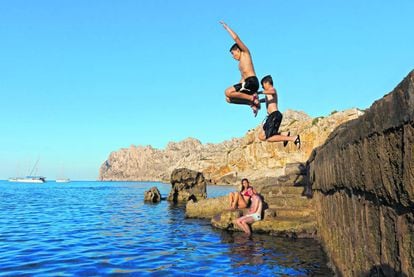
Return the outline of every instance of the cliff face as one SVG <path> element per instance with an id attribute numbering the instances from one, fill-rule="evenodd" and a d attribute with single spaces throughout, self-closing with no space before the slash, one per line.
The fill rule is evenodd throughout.
<path id="1" fill-rule="evenodd" d="M 330 257 L 337 269 L 345 276 L 363 276 L 371 274 L 377 276 L 414 276 L 414 70 L 390 93 L 374 103 L 366 113 L 357 119 L 343 124 L 330 135 L 325 144 L 314 151 L 309 159 L 310 175 L 318 216 L 319 233 Z"/>
<path id="2" fill-rule="evenodd" d="M 329 134 L 339 125 L 351 119 L 357 118 L 363 113 L 356 109 L 341 112 L 333 112 L 329 117 L 311 118 L 302 112 L 285 111 L 280 131 L 283 133 L 290 130 L 292 134 L 301 134 L 302 146 L 299 151 L 291 142 L 285 149 L 281 143 L 272 143 L 262 142 L 257 138 L 262 125 L 248 131 L 244 137 L 234 139 L 217 144 L 203 144 L 198 140 L 191 138 L 178 142 L 170 142 L 165 149 L 155 149 L 150 146 L 133 146 L 113 152 L 100 168 L 99 179 L 105 180 L 168 181 L 172 171 L 177 168 L 186 168 L 202 172 L 206 178 L 214 183 L 234 183 L 244 177 L 254 180 L 266 177 L 275 177 L 284 173 L 283 168 L 288 163 L 306 161 L 313 149 L 323 143 Z"/>

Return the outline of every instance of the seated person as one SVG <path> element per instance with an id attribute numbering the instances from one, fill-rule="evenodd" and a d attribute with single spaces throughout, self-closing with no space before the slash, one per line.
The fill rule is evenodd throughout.
<path id="1" fill-rule="evenodd" d="M 247 214 L 235 220 L 235 222 L 239 228 L 245 232 L 248 236 L 251 236 L 251 230 L 249 224 L 251 224 L 262 219 L 262 215 L 263 205 L 262 198 L 251 188 L 247 189 L 249 190 L 247 191 L 251 193 L 251 201 L 252 203 L 250 208 Z"/>
<path id="2" fill-rule="evenodd" d="M 245 178 L 241 180 L 242 187 L 241 185 L 241 190 L 236 192 L 231 192 L 229 195 L 229 199 L 230 209 L 243 209 L 248 207 L 250 203 L 251 192 L 247 189 L 251 188 L 254 190 L 250 185 L 250 184 L 247 178 Z"/>

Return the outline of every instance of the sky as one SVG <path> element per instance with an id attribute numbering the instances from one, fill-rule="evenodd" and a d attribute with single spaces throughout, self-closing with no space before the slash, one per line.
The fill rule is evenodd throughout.
<path id="1" fill-rule="evenodd" d="M 230 56 L 229 49 L 234 42 L 218 21 L 223 20 L 237 33 L 251 51 L 256 72 L 259 78 L 271 73 L 279 96 L 279 107 L 282 112 L 288 109 L 302 111 L 313 117 L 328 115 L 332 112 L 353 108 L 365 109 L 389 92 L 414 68 L 413 0 L 388 1 L 382 0 L 290 0 L 233 1 L 223 0 L 153 0 L 149 1 L 131 0 L 48 0 L 0 0 L 0 179 L 27 175 L 39 159 L 36 173 L 52 180 L 63 176 L 78 180 L 94 180 L 98 178 L 99 168 L 111 152 L 134 145 L 150 145 L 161 150 L 171 141 L 177 142 L 189 137 L 197 138 L 203 143 L 218 143 L 236 137 L 243 137 L 248 130 L 260 125 L 265 116 L 264 108 L 255 119 L 249 107 L 229 104 L 224 101 L 224 90 L 240 80 L 237 62 Z"/>

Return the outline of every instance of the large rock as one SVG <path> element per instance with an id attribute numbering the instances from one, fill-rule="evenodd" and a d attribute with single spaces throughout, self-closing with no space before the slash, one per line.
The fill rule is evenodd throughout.
<path id="1" fill-rule="evenodd" d="M 285 133 L 288 129 L 293 134 L 300 133 L 303 143 L 300 151 L 290 142 L 287 147 L 283 147 L 282 143 L 273 143 L 263 142 L 258 139 L 258 135 L 262 127 L 260 125 L 253 129 L 248 131 L 244 137 L 232 139 L 218 144 L 203 144 L 197 139 L 189 138 L 179 142 L 170 142 L 165 149 L 156 149 L 149 146 L 131 146 L 111 153 L 108 158 L 100 167 L 99 180 L 168 181 L 172 171 L 177 168 L 187 168 L 204 173 L 205 177 L 213 183 L 238 183 L 243 177 L 248 176 L 249 180 L 253 181 L 267 177 L 276 177 L 282 174 L 286 164 L 298 162 L 305 162 L 314 148 L 322 144 L 333 129 L 342 123 L 359 116 L 363 113 L 355 108 L 341 112 L 334 112 L 326 117 L 312 118 L 302 112 L 288 110 L 283 113 L 283 118 L 280 130 Z"/>
<path id="2" fill-rule="evenodd" d="M 186 217 L 193 218 L 206 218 L 211 219 L 214 215 L 218 214 L 224 210 L 229 208 L 229 201 L 228 196 L 220 196 L 222 197 L 203 199 L 197 202 L 193 201 L 187 202 L 186 207 Z"/>
<path id="3" fill-rule="evenodd" d="M 310 173 L 309 177 L 313 188 L 318 217 L 319 234 L 332 261 L 339 272 L 345 276 L 363 276 L 375 273 L 375 276 L 414 276 L 414 70 L 390 93 L 374 103 L 360 118 L 348 122 L 340 126 L 330 135 L 325 144 L 315 150 L 309 159 Z"/>
<path id="4" fill-rule="evenodd" d="M 168 201 L 179 202 L 186 202 L 191 200 L 196 201 L 207 198 L 207 184 L 205 179 L 202 173 L 191 170 L 184 168 L 180 168 L 173 171 L 171 175 L 171 183 L 172 187 L 170 192 L 167 198 Z"/>
<path id="5" fill-rule="evenodd" d="M 144 196 L 144 201 L 149 202 L 151 202 L 156 203 L 161 201 L 162 199 L 161 194 L 157 187 L 152 187 L 147 191 L 145 191 Z"/>
<path id="6" fill-rule="evenodd" d="M 211 220 L 211 223 L 214 227 L 227 230 L 239 230 L 238 226 L 234 223 L 235 220 L 240 217 L 244 215 L 246 212 L 240 209 L 236 209 L 238 210 L 226 210 L 222 211 L 214 216 Z"/>

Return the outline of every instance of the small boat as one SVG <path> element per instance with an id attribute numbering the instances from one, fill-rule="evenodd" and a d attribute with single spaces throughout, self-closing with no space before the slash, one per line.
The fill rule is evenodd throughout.
<path id="1" fill-rule="evenodd" d="M 44 183 L 46 182 L 46 178 L 41 176 L 26 176 L 28 177 L 23 177 L 9 178 L 9 182 L 13 182 L 28 183 Z"/>
<path id="2" fill-rule="evenodd" d="M 58 178 L 60 179 L 56 179 L 55 182 L 58 183 L 66 183 L 70 182 L 70 179 L 68 178 Z"/>
<path id="3" fill-rule="evenodd" d="M 38 159 L 32 169 L 29 175 L 30 176 L 22 177 L 17 177 L 9 178 L 9 182 L 29 183 L 45 183 L 46 181 L 46 177 L 40 176 L 34 176 L 31 174 L 36 174 L 38 162 L 39 162 L 39 159 Z"/>

